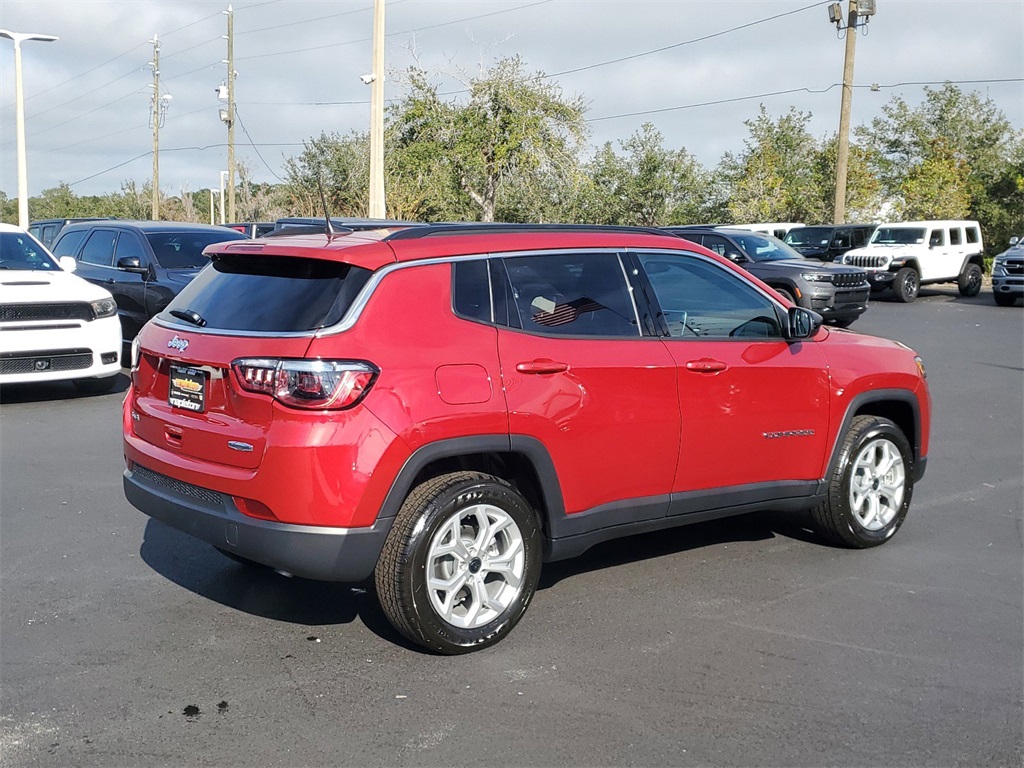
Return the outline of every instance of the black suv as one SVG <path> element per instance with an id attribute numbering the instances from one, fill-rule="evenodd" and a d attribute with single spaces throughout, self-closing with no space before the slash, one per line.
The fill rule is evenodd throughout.
<path id="1" fill-rule="evenodd" d="M 771 287 L 794 304 L 817 312 L 829 323 L 838 327 L 848 327 L 866 310 L 870 291 L 866 273 L 863 269 L 805 260 L 801 255 L 776 237 L 748 231 L 723 228 L 701 229 L 667 226 L 666 230 L 680 237 L 700 244 L 736 263 Z"/>
<path id="2" fill-rule="evenodd" d="M 789 231 L 784 238 L 784 242 L 791 246 L 805 258 L 811 258 L 823 261 L 836 261 L 849 250 L 865 246 L 878 225 L 874 224 L 850 224 L 848 225 L 817 225 L 797 228 Z"/>
<path id="3" fill-rule="evenodd" d="M 69 224 L 62 229 L 51 251 L 59 258 L 66 256 L 75 258 L 79 276 L 110 291 L 117 302 L 123 341 L 130 342 L 149 319 L 164 309 L 170 301 L 210 261 L 202 254 L 207 245 L 230 240 L 247 239 L 244 234 L 224 227 L 180 222 L 151 221 L 102 220 Z"/>
<path id="4" fill-rule="evenodd" d="M 28 231 L 46 247 L 50 248 L 63 227 L 71 223 L 87 221 L 109 220 L 114 217 L 82 217 L 80 218 L 66 218 L 44 219 L 31 222 Z"/>

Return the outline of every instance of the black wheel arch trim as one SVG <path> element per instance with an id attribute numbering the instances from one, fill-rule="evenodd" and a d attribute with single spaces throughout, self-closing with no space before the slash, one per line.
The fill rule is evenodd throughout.
<path id="1" fill-rule="evenodd" d="M 392 483 L 379 512 L 378 519 L 391 519 L 395 517 L 421 471 L 432 462 L 442 459 L 475 454 L 502 453 L 516 453 L 524 455 L 530 462 L 536 472 L 546 510 L 541 510 L 549 520 L 564 516 L 564 503 L 556 471 L 552 460 L 547 450 L 539 440 L 523 435 L 487 434 L 440 440 L 420 447 L 410 455 Z"/>
<path id="2" fill-rule="evenodd" d="M 915 484 L 923 477 L 927 462 L 927 457 L 921 455 L 921 422 L 920 405 L 917 397 L 912 391 L 903 389 L 879 389 L 862 393 L 854 397 L 848 405 L 841 424 L 834 441 L 825 477 L 827 482 L 841 457 L 841 450 L 844 435 L 848 432 L 853 419 L 862 406 L 873 403 L 896 402 L 909 406 L 913 417 L 914 436 L 907 436 L 913 450 L 914 474 Z"/>

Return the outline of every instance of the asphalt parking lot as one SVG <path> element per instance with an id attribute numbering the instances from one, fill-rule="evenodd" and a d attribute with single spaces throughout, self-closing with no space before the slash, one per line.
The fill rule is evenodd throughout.
<path id="1" fill-rule="evenodd" d="M 428 655 L 403 642 L 362 588 L 293 580 L 236 565 L 208 546 L 150 520 L 132 508 L 121 495 L 120 394 L 79 398 L 69 385 L 6 389 L 0 396 L 0 759 L 3 766 L 298 765 L 442 765 L 1001 766 L 1022 764 L 1024 496 L 1024 309 L 995 307 L 989 292 L 968 300 L 945 288 L 924 291 L 913 305 L 877 300 L 852 329 L 897 339 L 917 349 L 926 361 L 933 398 L 933 429 L 928 469 L 902 531 L 884 547 L 856 553 L 820 545 L 795 516 L 764 513 L 603 544 L 577 559 L 548 566 L 527 617 L 506 641 L 487 651 L 453 659 Z"/>

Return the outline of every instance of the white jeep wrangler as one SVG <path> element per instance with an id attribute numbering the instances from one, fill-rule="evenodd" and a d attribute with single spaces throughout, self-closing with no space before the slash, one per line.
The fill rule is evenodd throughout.
<path id="1" fill-rule="evenodd" d="M 983 261 L 983 245 L 980 227 L 977 221 L 944 220 L 889 223 L 880 224 L 865 247 L 848 251 L 841 259 L 842 263 L 866 269 L 873 292 L 891 288 L 899 302 L 912 302 L 917 296 L 920 285 L 956 282 L 962 296 L 976 296 L 982 285 Z"/>

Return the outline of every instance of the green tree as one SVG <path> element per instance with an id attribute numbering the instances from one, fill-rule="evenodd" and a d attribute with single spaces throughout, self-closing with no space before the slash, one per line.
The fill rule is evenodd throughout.
<path id="1" fill-rule="evenodd" d="M 883 109 L 883 114 L 868 125 L 857 127 L 855 133 L 882 185 L 885 194 L 903 210 L 912 209 L 902 197 L 909 189 L 921 201 L 927 179 L 940 184 L 957 178 L 956 195 L 961 195 L 960 178 L 966 184 L 968 199 L 967 208 L 959 207 L 963 216 L 976 217 L 980 222 L 987 241 L 992 244 L 991 232 L 1000 232 L 1021 208 L 1013 192 L 1013 178 L 1020 170 L 1024 134 L 1014 131 L 1009 120 L 992 100 L 977 93 L 966 93 L 948 82 L 939 89 L 926 88 L 923 103 L 913 107 L 900 97 L 894 97 Z M 924 197 L 933 198 L 942 192 L 934 188 Z M 951 176 L 953 162 L 958 170 Z"/>
<path id="2" fill-rule="evenodd" d="M 936 138 L 926 156 L 907 170 L 900 188 L 900 201 L 896 208 L 897 215 L 905 219 L 965 219 L 970 213 L 971 199 L 969 183 L 969 173 L 965 160 L 957 158 L 943 138 Z"/>
<path id="3" fill-rule="evenodd" d="M 848 157 L 846 199 L 846 221 L 854 223 L 867 223 L 877 221 L 884 202 L 883 187 L 869 164 L 867 151 L 856 144 L 850 144 Z M 815 161 L 814 172 L 818 192 L 820 199 L 814 209 L 821 212 L 820 218 L 809 218 L 805 223 L 832 222 L 834 212 L 836 171 L 838 151 L 838 136 L 834 135 L 823 143 Z"/>
<path id="4" fill-rule="evenodd" d="M 566 99 L 558 86 L 547 81 L 543 73 L 526 73 L 520 57 L 499 60 L 493 68 L 468 83 L 469 97 L 465 103 L 444 101 L 424 73 L 414 70 L 409 72 L 410 92 L 398 107 L 395 129 L 404 149 L 419 143 L 430 168 L 444 169 L 449 181 L 442 189 L 458 188 L 472 202 L 474 218 L 494 222 L 501 194 L 512 187 L 541 189 L 550 184 L 551 177 L 569 179 L 578 166 L 578 154 L 586 133 L 582 99 Z"/>
<path id="5" fill-rule="evenodd" d="M 676 223 L 694 223 L 703 217 L 708 206 L 710 175 L 685 149 L 673 150 L 664 147 L 664 136 L 649 122 L 621 145 L 624 156 L 617 155 L 609 141 L 599 150 L 588 167 L 591 183 L 588 205 L 589 220 L 599 223 L 651 226 L 658 226 Z"/>
<path id="6" fill-rule="evenodd" d="M 298 157 L 286 160 L 286 184 L 287 206 L 294 215 L 309 216 L 323 215 L 323 207 L 320 194 L 320 184 L 331 214 L 337 216 L 366 216 L 368 212 L 369 168 L 369 134 L 354 131 L 346 136 L 325 133 L 304 143 L 304 149 Z"/>
<path id="7" fill-rule="evenodd" d="M 728 212 L 734 222 L 781 221 L 823 221 L 831 217 L 831 210 L 826 210 L 822 203 L 822 178 L 815 172 L 821 148 L 806 128 L 811 115 L 793 109 L 773 122 L 762 104 L 758 117 L 744 122 L 750 133 L 744 143 L 745 149 L 740 155 L 726 153 L 718 169 L 728 191 Z"/>

